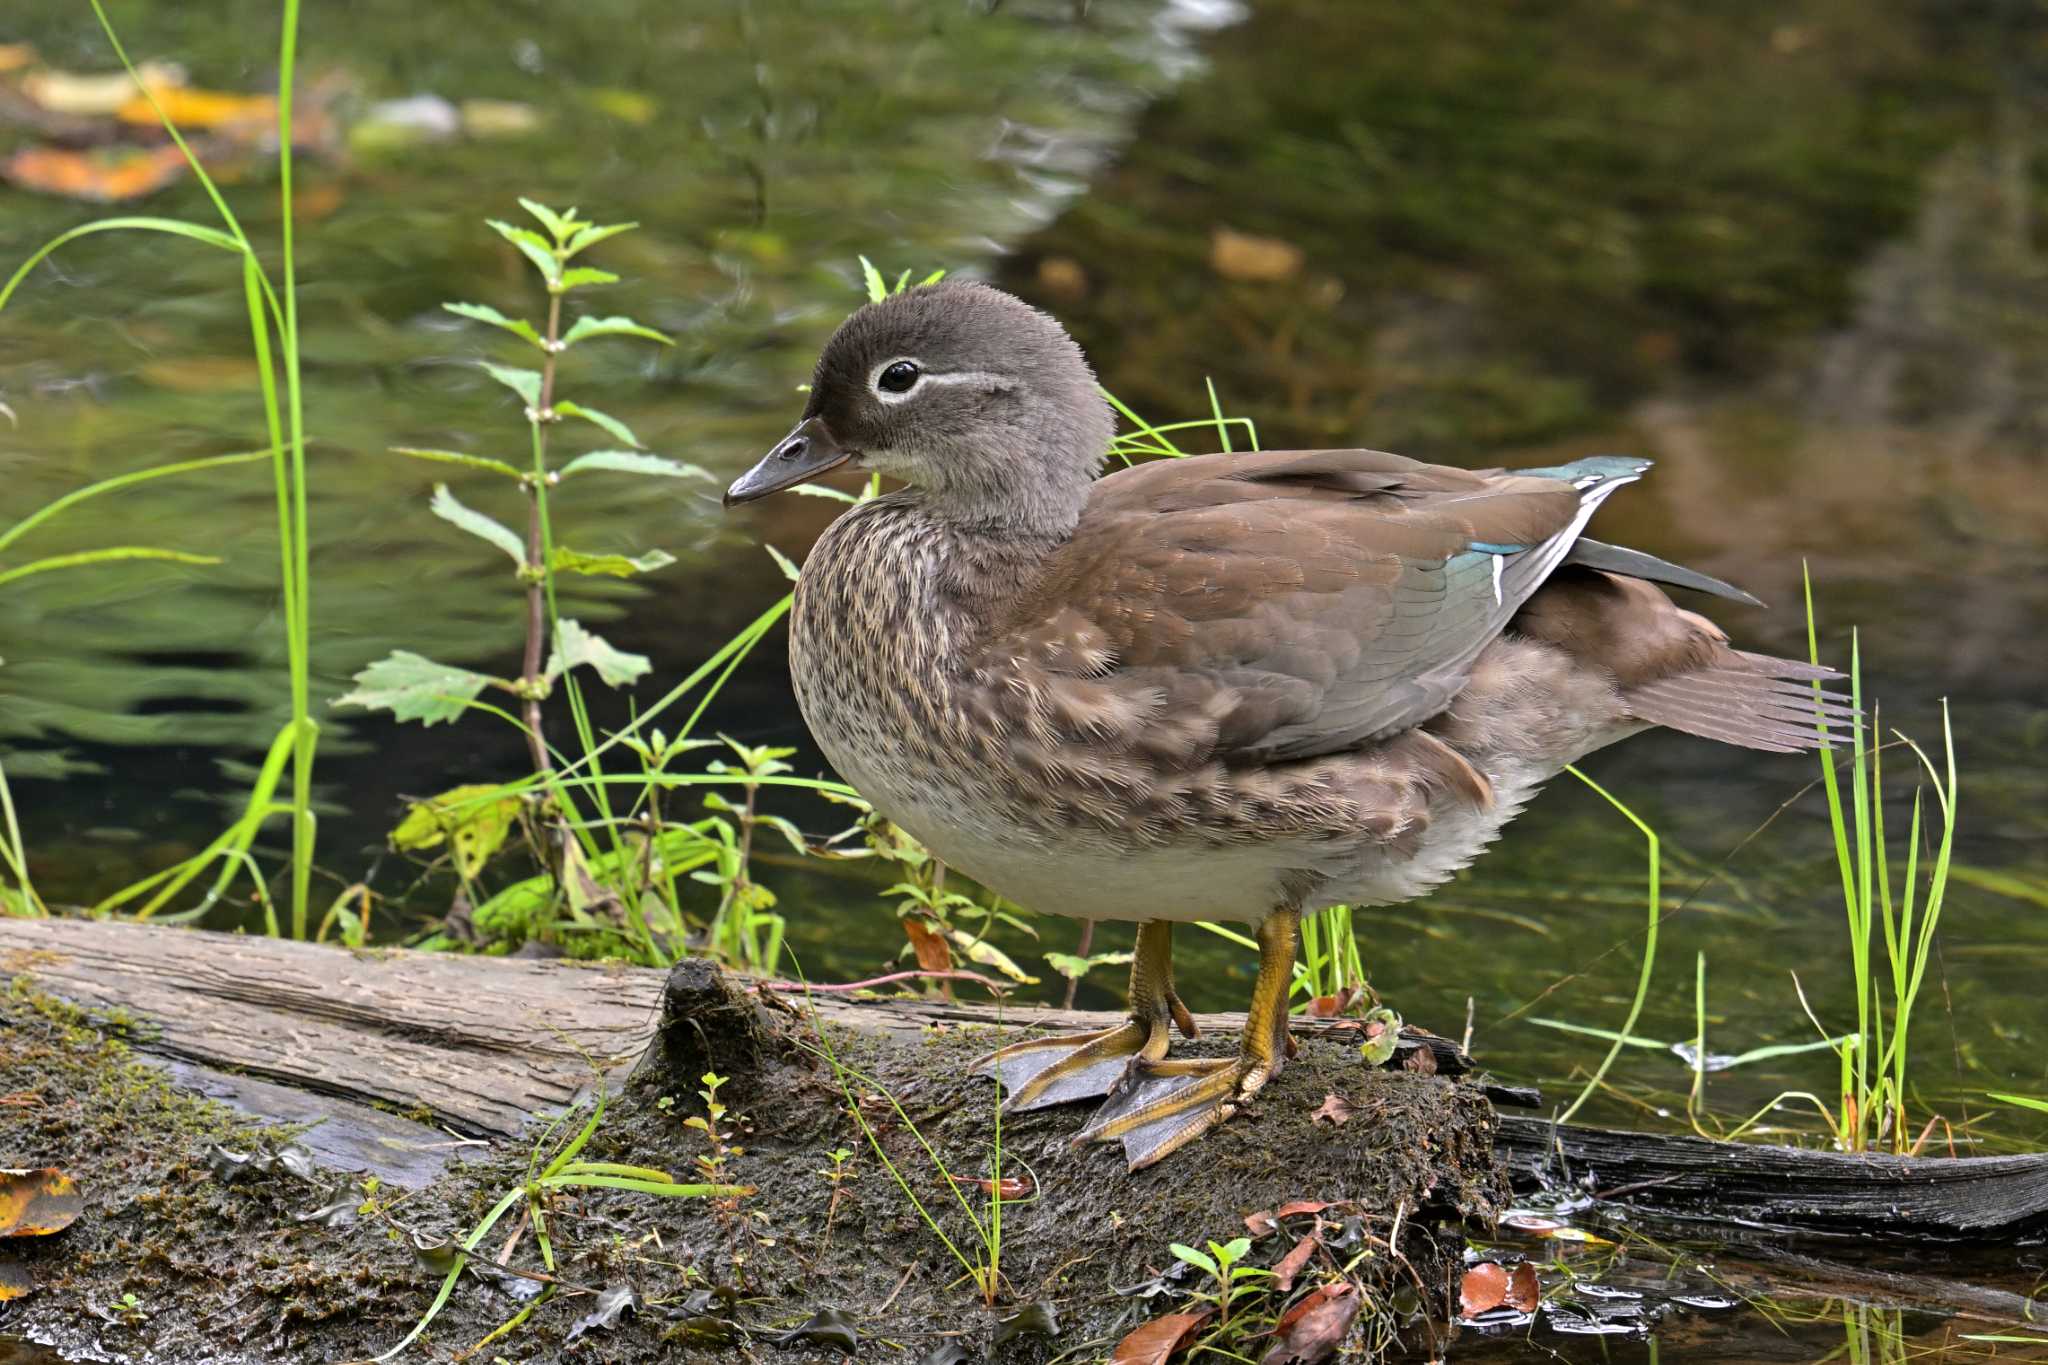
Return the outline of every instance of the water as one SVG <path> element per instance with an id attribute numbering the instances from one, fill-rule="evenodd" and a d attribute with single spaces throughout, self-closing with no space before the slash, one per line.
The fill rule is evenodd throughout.
<path id="1" fill-rule="evenodd" d="M 1986 1090 L 2048 1091 L 2038 984 L 2048 965 L 2048 699 L 2044 297 L 2041 19 L 2019 6 L 1722 6 L 1705 15 L 1587 0 L 1546 8 L 1121 3 L 942 6 L 910 16 L 847 0 L 669 7 L 619 0 L 474 22 L 456 7 L 317 5 L 306 16 L 304 75 L 337 131 L 301 170 L 303 312 L 314 464 L 316 697 L 396 647 L 500 672 L 515 667 L 518 605 L 499 562 L 426 512 L 431 484 L 452 473 L 383 454 L 400 443 L 520 451 L 517 414 L 469 362 L 510 350 L 436 309 L 447 298 L 531 309 L 522 264 L 479 224 L 525 193 L 645 226 L 602 250 L 626 283 L 598 302 L 677 335 L 676 348 L 579 351 L 568 392 L 630 421 L 650 447 L 730 477 L 789 426 L 816 346 L 857 298 L 854 258 L 987 275 L 1068 319 L 1113 391 L 1159 419 L 1206 411 L 1205 379 L 1274 446 L 1364 444 L 1467 465 L 1542 463 L 1615 448 L 1654 456 L 1657 470 L 1602 511 L 1599 533 L 1740 581 L 1778 610 L 1712 609 L 1745 646 L 1801 653 L 1800 561 L 1812 564 L 1825 654 L 1841 662 L 1853 624 L 1886 721 L 1931 744 L 1950 698 L 1965 789 L 1961 865 L 1915 1034 L 1921 1103 L 2003 1145 L 2040 1143 L 2041 1123 L 1988 1104 Z M 163 482 L 38 531 L 23 552 L 152 543 L 225 555 L 216 569 L 117 568 L 48 575 L 0 588 L 0 740 L 46 895 L 87 902 L 206 843 L 285 711 L 268 485 L 260 468 Z M 250 447 L 261 431 L 238 284 L 223 255 L 160 238 L 99 239 L 66 249 L 0 319 L 0 526 L 77 484 L 149 464 Z M 1475 1048 L 1498 1072 L 1568 1095 L 1601 1046 L 1534 1020 L 1618 1027 L 1640 963 L 1642 845 L 1594 795 L 1562 782 L 1442 895 L 1364 921 L 1375 984 L 1412 1020 L 1457 1034 L 1471 1008 Z M 1663 832 L 1671 860 L 1657 989 L 1635 1032 L 1664 1042 L 1691 1038 L 1693 957 L 1705 954 L 1710 1051 L 1811 1040 L 1791 973 L 1830 1032 L 1854 1027 L 1835 875 L 1816 798 L 1772 815 L 1814 775 L 1810 762 L 1645 735 L 1586 765 Z M 577 584 L 568 609 L 678 678 L 782 590 L 762 540 L 797 554 L 835 508 L 797 498 L 722 517 L 711 485 L 675 490 L 590 482 L 565 509 L 566 541 L 588 551 L 665 548 L 682 562 L 642 585 Z M 334 886 L 366 876 L 418 923 L 446 905 L 382 844 L 405 797 L 519 772 L 519 743 L 483 724 L 423 730 L 340 711 L 321 716 L 322 865 Z M 182 60 L 200 85 L 252 90 L 268 79 L 269 4 L 115 8 L 132 51 Z M 884 969 L 901 942 L 859 875 L 771 866 L 807 970 L 847 978 Z M 374 102 L 419 94 L 528 101 L 545 119 L 537 134 L 391 146 L 354 134 Z M 1678 1123 L 1689 1072 L 1676 1054 L 1636 1049 L 1584 1117 L 1649 1126 Z M 747 740 L 801 738 L 776 640 L 735 677 L 710 722 Z M 1709 1107 L 1744 1116 L 1783 1090 L 1832 1087 L 1824 1053 L 1712 1074 Z M 1180 976 L 1196 1009 L 1241 1007 L 1250 955 L 1187 932 Z M 42 3 L 9 18 L 56 65 L 102 68 L 103 46 L 69 6 Z M 89 216 L 81 205 L 1 189 L 0 261 Z M 1219 229 L 1284 241 L 1299 263 L 1262 283 L 1218 273 Z M 1756 1359 L 1745 1315 L 1722 1315 L 1686 1339 L 1686 1359 Z M 253 236 L 275 239 L 266 171 L 252 162 L 230 188 Z M 148 200 L 145 211 L 205 218 L 187 185 Z M 512 514 L 489 480 L 452 478 L 464 501 Z M 837 812 L 790 802 L 805 829 L 836 829 Z M 1044 947 L 1071 948 L 1076 926 L 1044 919 Z"/>

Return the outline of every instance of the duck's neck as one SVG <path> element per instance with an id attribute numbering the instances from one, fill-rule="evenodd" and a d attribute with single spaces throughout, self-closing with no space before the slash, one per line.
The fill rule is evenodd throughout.
<path id="1" fill-rule="evenodd" d="M 1087 504 L 1096 469 L 1091 466 L 1077 466 L 1057 474 L 1007 482 L 1001 487 L 982 486 L 966 479 L 943 487 L 906 490 L 924 515 L 968 540 L 998 545 L 1009 542 L 1040 545 L 1061 542 L 1072 535 Z"/>

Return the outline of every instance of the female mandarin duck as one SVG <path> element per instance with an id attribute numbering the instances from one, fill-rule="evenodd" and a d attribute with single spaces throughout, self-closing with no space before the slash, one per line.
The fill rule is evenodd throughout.
<path id="1" fill-rule="evenodd" d="M 1122 1140 L 1132 1169 L 1157 1161 L 1233 1113 L 1284 1064 L 1290 976 L 1299 918 L 1331 904 L 1388 905 L 1419 896 L 1474 859 L 1544 782 L 1584 754 L 1654 725 L 1773 752 L 1812 747 L 1816 667 L 1738 651 L 1711 621 L 1674 605 L 1652 580 L 1754 601 L 1713 579 L 1581 535 L 1594 510 L 1649 463 L 1602 456 L 1551 469 L 1471 472 L 1364 450 L 1220 454 L 1146 463 L 1099 478 L 1115 425 L 1083 354 L 1054 319 L 991 287 L 950 282 L 864 306 L 837 331 L 819 360 L 803 421 L 725 495 L 728 506 L 769 495 L 851 461 L 908 485 L 842 515 L 805 562 L 790 627 L 793 685 L 810 730 L 841 776 L 950 865 L 1026 907 L 1086 919 L 1139 921 L 1126 1024 L 1100 1033 L 1024 1041 L 986 1058 L 1018 1110 L 1107 1094 L 1081 1139 Z M 1176 920 L 1256 920 L 1262 961 L 1237 1058 L 1168 1060 L 1169 1020 L 1193 1032 L 1173 985 L 1169 940 Z"/>

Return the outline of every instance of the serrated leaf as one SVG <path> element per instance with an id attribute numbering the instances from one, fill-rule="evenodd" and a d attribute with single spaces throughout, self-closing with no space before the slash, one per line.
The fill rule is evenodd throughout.
<path id="1" fill-rule="evenodd" d="M 651 572 L 675 563 L 674 557 L 661 550 L 652 550 L 634 558 L 621 554 L 586 554 L 558 545 L 554 550 L 551 562 L 556 570 L 599 576 L 630 577 L 638 573 Z"/>
<path id="2" fill-rule="evenodd" d="M 643 448 L 643 444 L 623 422 L 597 410 L 590 409 L 569 401 L 563 401 L 555 405 L 556 411 L 562 415 L 578 417 L 597 425 L 609 435 L 637 449 Z"/>
<path id="3" fill-rule="evenodd" d="M 508 463 L 491 458 L 451 451 L 404 447 L 390 447 L 390 451 L 410 458 L 458 465 L 485 470 L 515 479 L 522 477 L 522 472 Z"/>
<path id="4" fill-rule="evenodd" d="M 398 721 L 418 721 L 427 726 L 459 718 L 469 701 L 494 680 L 485 675 L 433 661 L 406 651 L 397 651 L 355 674 L 356 689 L 336 699 L 336 704 L 389 710 Z"/>
<path id="5" fill-rule="evenodd" d="M 577 226 L 573 207 L 565 214 L 559 214 L 548 207 L 521 196 L 517 201 L 523 209 L 543 224 L 559 240 L 567 236 Z"/>
<path id="6" fill-rule="evenodd" d="M 780 568 L 789 582 L 798 582 L 800 578 L 800 568 L 784 554 L 772 545 L 764 544 L 763 547 Z"/>
<path id="7" fill-rule="evenodd" d="M 872 302 L 879 302 L 888 296 L 888 289 L 886 283 L 877 268 L 863 254 L 859 259 L 868 298 Z"/>
<path id="8" fill-rule="evenodd" d="M 629 685 L 651 670 L 651 663 L 646 657 L 620 651 L 573 619 L 565 617 L 558 622 L 554 648 L 547 666 L 547 676 L 551 679 L 576 666 L 589 665 L 605 683 L 615 688 Z"/>
<path id="9" fill-rule="evenodd" d="M 532 324 L 522 319 L 509 318 L 489 306 L 470 303 L 443 303 L 443 309 L 459 316 L 486 323 L 506 330 L 540 348 L 545 349 L 545 341 Z"/>
<path id="10" fill-rule="evenodd" d="M 572 345 L 582 340 L 609 335 L 628 335 L 653 340 L 665 345 L 674 345 L 673 339 L 655 329 L 646 327 L 627 317 L 617 316 L 600 318 L 586 316 L 578 318 L 561 340 L 564 345 Z"/>
<path id="11" fill-rule="evenodd" d="M 518 394 L 529 408 L 537 408 L 540 402 L 543 380 L 540 372 L 521 368 L 500 366 L 487 362 L 479 362 L 480 366 L 495 380 Z"/>
<path id="12" fill-rule="evenodd" d="M 608 238 L 634 230 L 640 225 L 636 221 L 627 223 L 601 226 L 595 225 L 583 225 L 565 244 L 566 254 L 574 255 Z"/>
<path id="13" fill-rule="evenodd" d="M 524 254 L 551 284 L 558 282 L 561 274 L 561 263 L 554 257 L 552 245 L 540 233 L 496 220 L 486 220 L 488 225 Z"/>
<path id="14" fill-rule="evenodd" d="M 713 479 L 708 472 L 696 466 L 641 452 L 605 450 L 587 453 L 572 460 L 559 471 L 564 479 L 575 473 L 604 471 L 663 477 Z"/>
<path id="15" fill-rule="evenodd" d="M 565 271 L 560 278 L 559 285 L 564 290 L 582 287 L 616 283 L 620 277 L 613 272 L 587 267 L 577 267 Z"/>
<path id="16" fill-rule="evenodd" d="M 494 519 L 461 503 L 444 484 L 437 484 L 429 508 L 435 515 L 503 550 L 519 565 L 524 566 L 526 562 L 525 547 L 518 534 Z"/>
<path id="17" fill-rule="evenodd" d="M 920 286 L 929 286 L 937 283 L 944 279 L 948 272 L 944 267 L 933 271 L 920 282 Z"/>

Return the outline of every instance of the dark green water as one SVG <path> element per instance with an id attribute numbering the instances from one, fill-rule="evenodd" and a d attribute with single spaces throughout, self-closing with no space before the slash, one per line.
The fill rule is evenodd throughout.
<path id="1" fill-rule="evenodd" d="M 1825 654 L 1842 662 L 1855 625 L 1886 721 L 1932 744 L 1950 698 L 1965 791 L 1958 863 L 1988 875 L 1954 889 L 1915 1033 L 1922 1104 L 2004 1143 L 2040 1145 L 2043 1123 L 1990 1105 L 1986 1090 L 2048 1093 L 2048 782 L 2047 301 L 2044 25 L 2023 4 L 1726 4 L 1698 14 L 1608 0 L 1542 6 L 1132 3 L 981 5 L 784 0 L 757 3 L 401 6 L 383 1 L 308 7 L 304 81 L 329 96 L 339 143 L 304 162 L 301 274 L 313 454 L 316 696 L 395 648 L 511 671 L 518 611 L 494 554 L 427 513 L 433 470 L 380 453 L 395 443 L 520 452 L 524 427 L 470 361 L 510 351 L 436 310 L 444 298 L 531 309 L 524 267 L 478 220 L 513 216 L 521 193 L 644 224 L 600 260 L 629 279 L 597 302 L 677 335 L 674 350 L 580 350 L 568 392 L 630 421 L 651 448 L 730 476 L 788 427 L 816 345 L 857 299 L 854 260 L 985 274 L 1063 315 L 1119 395 L 1161 420 L 1205 411 L 1204 377 L 1274 445 L 1368 444 L 1463 465 L 1537 463 L 1617 448 L 1656 457 L 1658 469 L 1601 513 L 1600 533 L 1740 581 L 1779 609 L 1714 611 L 1744 645 L 1800 653 L 1799 564 L 1812 564 Z M 269 490 L 258 469 L 160 483 L 39 531 L 23 552 L 153 543 L 226 555 L 217 569 L 107 568 L 0 586 L 0 740 L 45 895 L 87 902 L 204 844 L 285 712 Z M 223 256 L 162 238 L 97 239 L 65 250 L 0 320 L 0 525 L 84 481 L 256 443 L 261 431 L 238 282 Z M 1743 843 L 1815 774 L 1812 763 L 1645 735 L 1586 765 L 1666 836 L 1670 904 L 1644 1036 L 1690 1037 L 1694 954 L 1706 955 L 1710 1051 L 1810 1040 L 1791 973 L 1831 1032 L 1854 1027 L 1838 891 L 1820 802 L 1810 795 Z M 1472 1001 L 1476 1049 L 1499 1071 L 1567 1095 L 1601 1045 L 1530 1023 L 1531 1016 L 1618 1027 L 1641 959 L 1642 844 L 1593 794 L 1564 782 L 1443 894 L 1365 922 L 1376 985 L 1413 1020 L 1456 1034 Z M 782 591 L 761 540 L 797 554 L 834 509 L 802 498 L 723 518 L 713 490 L 591 484 L 563 515 L 579 549 L 667 549 L 682 562 L 641 586 L 578 587 L 572 610 L 657 663 L 653 696 Z M 425 731 L 339 711 L 322 717 L 323 868 L 397 894 L 413 874 L 382 850 L 402 797 L 520 772 L 518 744 L 481 725 Z M 259 89 L 271 73 L 269 5 L 114 6 L 133 52 L 182 60 L 200 85 Z M 773 869 L 806 969 L 846 979 L 883 969 L 900 939 L 858 881 Z M 417 94 L 529 101 L 545 118 L 535 134 L 391 146 L 348 136 L 376 102 Z M 777 639 L 730 684 L 711 724 L 747 739 L 800 739 Z M 1664 1123 L 1690 1075 L 1675 1055 L 1626 1051 L 1595 1118 Z M 14 6 L 0 31 L 74 70 L 109 64 L 73 5 Z M 1712 1075 L 1711 1108 L 1745 1115 L 1781 1090 L 1833 1087 L 1824 1053 Z M 1181 974 L 1196 1008 L 1238 1008 L 1251 980 L 1248 954 L 1184 933 Z M 0 188 L 0 262 L 91 216 L 84 206 Z M 1283 239 L 1301 254 L 1281 280 L 1231 280 L 1212 264 L 1218 229 Z M 273 184 L 258 163 L 229 189 L 254 236 L 274 240 Z M 1690 1338 L 1685 1359 L 1757 1359 L 1733 1327 Z M 201 196 L 178 186 L 143 211 L 205 218 Z M 459 495 L 510 516 L 487 482 L 454 479 Z M 790 805 L 807 830 L 836 829 L 833 811 Z M 1075 926 L 1045 918 L 1044 947 L 1071 948 Z"/>

